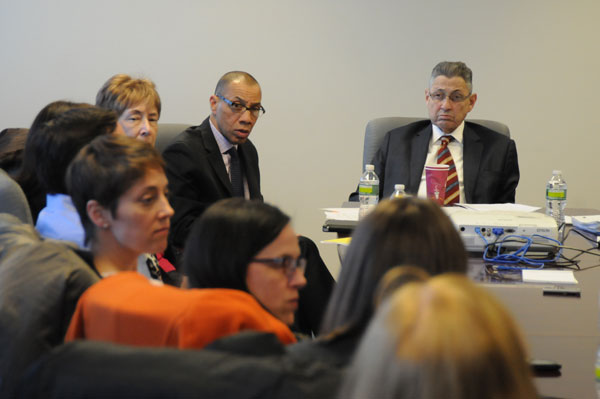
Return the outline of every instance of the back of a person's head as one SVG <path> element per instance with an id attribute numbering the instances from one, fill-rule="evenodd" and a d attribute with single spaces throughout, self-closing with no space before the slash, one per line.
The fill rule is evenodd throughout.
<path id="1" fill-rule="evenodd" d="M 526 360 L 527 353 L 517 326 L 509 314 L 496 299 L 462 275 L 454 274 L 445 274 L 433 278 L 426 282 L 409 282 L 396 291 L 383 303 L 363 337 L 340 393 L 342 398 L 369 398 L 476 399 L 480 398 L 503 399 L 536 398 L 530 370 Z"/>
<path id="2" fill-rule="evenodd" d="M 151 169 L 164 170 L 164 161 L 155 148 L 147 143 L 126 136 L 106 134 L 97 137 L 81 148 L 69 166 L 66 172 L 66 183 L 68 192 L 79 215 L 86 234 L 86 244 L 94 237 L 94 225 L 88 216 L 86 207 L 88 202 L 93 199 L 106 209 L 110 210 L 113 217 L 115 217 L 119 198 Z"/>
<path id="3" fill-rule="evenodd" d="M 357 227 L 352 237 L 352 241 L 345 255 L 337 286 L 332 294 L 324 319 L 322 331 L 327 333 L 335 330 L 352 328 L 360 330 L 365 327 L 373 313 L 372 299 L 377 285 L 382 276 L 391 268 L 398 265 L 407 264 L 422 268 L 431 275 L 447 272 L 465 273 L 467 269 L 467 255 L 462 241 L 452 222 L 439 206 L 432 201 L 413 197 L 382 201 Z"/>
<path id="4" fill-rule="evenodd" d="M 155 106 L 159 116 L 161 111 L 161 101 L 155 85 L 151 80 L 143 78 L 134 78 L 126 74 L 117 74 L 108 79 L 101 88 L 97 94 L 96 99 L 96 106 L 112 110 L 119 116 L 127 109 L 143 103 L 148 103 Z"/>
<path id="5" fill-rule="evenodd" d="M 68 165 L 82 147 L 98 136 L 112 133 L 116 125 L 116 114 L 112 111 L 90 106 L 85 108 L 75 108 L 64 112 L 44 124 L 36 138 L 36 147 L 32 148 L 36 161 L 36 174 L 43 188 L 50 194 L 66 194 L 65 176 Z"/>
<path id="6" fill-rule="evenodd" d="M 195 223 L 186 241 L 183 259 L 183 267 L 191 288 L 228 288 L 248 291 L 246 284 L 246 272 L 248 265 L 253 257 L 276 238 L 289 222 L 289 217 L 275 207 L 257 200 L 246 200 L 242 198 L 232 198 L 222 200 L 210 206 Z"/>
<path id="7" fill-rule="evenodd" d="M 7 128 L 0 131 L 0 168 L 2 169 L 13 178 L 16 176 L 21 167 L 26 140 L 29 129 L 19 128 Z"/>
<path id="8" fill-rule="evenodd" d="M 36 157 L 40 147 L 46 142 L 43 139 L 43 129 L 46 123 L 52 120 L 65 111 L 76 108 L 92 107 L 86 103 L 76 103 L 68 101 L 60 100 L 48 104 L 38 112 L 31 125 L 27 136 L 25 146 L 21 168 L 16 179 L 26 192 L 26 193 L 36 188 L 39 184 L 37 178 L 36 169 L 36 165 L 38 161 Z"/>

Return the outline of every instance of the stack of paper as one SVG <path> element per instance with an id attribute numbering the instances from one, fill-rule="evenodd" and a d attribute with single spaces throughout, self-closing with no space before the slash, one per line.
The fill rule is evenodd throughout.
<path id="1" fill-rule="evenodd" d="M 330 220 L 347 221 L 358 221 L 359 217 L 359 208 L 355 207 L 356 208 L 322 208 L 325 212 L 326 219 Z"/>
<path id="2" fill-rule="evenodd" d="M 574 276 L 573 271 L 569 270 L 535 269 L 523 269 L 522 272 L 522 278 L 523 282 L 536 283 L 545 283 L 568 284 L 577 284 L 578 282 Z"/>
<path id="3" fill-rule="evenodd" d="M 600 215 L 591 215 L 587 216 L 572 216 L 572 222 L 574 227 L 579 230 L 598 235 L 600 235 Z"/>

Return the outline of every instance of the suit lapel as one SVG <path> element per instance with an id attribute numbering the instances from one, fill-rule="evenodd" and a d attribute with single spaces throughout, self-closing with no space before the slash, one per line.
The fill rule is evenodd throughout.
<path id="1" fill-rule="evenodd" d="M 431 124 L 419 131 L 413 136 L 411 144 L 410 179 L 409 190 L 416 193 L 418 191 L 422 175 L 424 168 L 432 132 L 432 126 Z"/>
<path id="2" fill-rule="evenodd" d="M 215 174 L 228 191 L 230 196 L 233 196 L 231 183 L 224 164 L 223 158 L 207 119 L 206 122 L 206 127 L 203 126 L 201 133 L 202 140 L 207 153 L 207 156 L 209 163 Z"/>
<path id="3" fill-rule="evenodd" d="M 465 123 L 465 126 L 463 134 L 463 171 L 464 189 L 467 203 L 471 203 L 473 196 L 480 165 L 483 148 L 483 145 L 479 137 L 475 131 L 471 129 L 469 125 Z"/>

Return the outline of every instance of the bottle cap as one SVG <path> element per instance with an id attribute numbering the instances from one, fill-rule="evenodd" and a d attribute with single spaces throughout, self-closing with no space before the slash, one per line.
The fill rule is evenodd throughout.
<path id="1" fill-rule="evenodd" d="M 405 189 L 405 185 L 403 184 L 395 184 L 394 189 L 397 190 L 403 190 Z"/>
<path id="2" fill-rule="evenodd" d="M 366 164 L 368 165 L 365 165 L 365 170 L 368 171 L 374 171 L 374 165 L 370 164 Z"/>
<path id="3" fill-rule="evenodd" d="M 562 174 L 562 171 L 560 170 L 553 170 L 553 175 L 558 175 Z"/>

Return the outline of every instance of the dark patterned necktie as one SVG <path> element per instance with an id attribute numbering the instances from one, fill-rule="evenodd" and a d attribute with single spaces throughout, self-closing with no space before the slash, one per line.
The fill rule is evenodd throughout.
<path id="1" fill-rule="evenodd" d="M 231 147 L 227 152 L 230 156 L 230 176 L 231 180 L 233 197 L 244 197 L 244 192 L 242 172 L 239 155 L 235 147 Z"/>
<path id="2" fill-rule="evenodd" d="M 444 203 L 444 205 L 451 205 L 460 202 L 459 184 L 457 172 L 453 158 L 448 148 L 449 142 L 454 138 L 451 136 L 443 136 L 440 138 L 441 142 L 441 146 L 436 156 L 436 160 L 437 164 L 445 164 L 449 166 Z"/>

